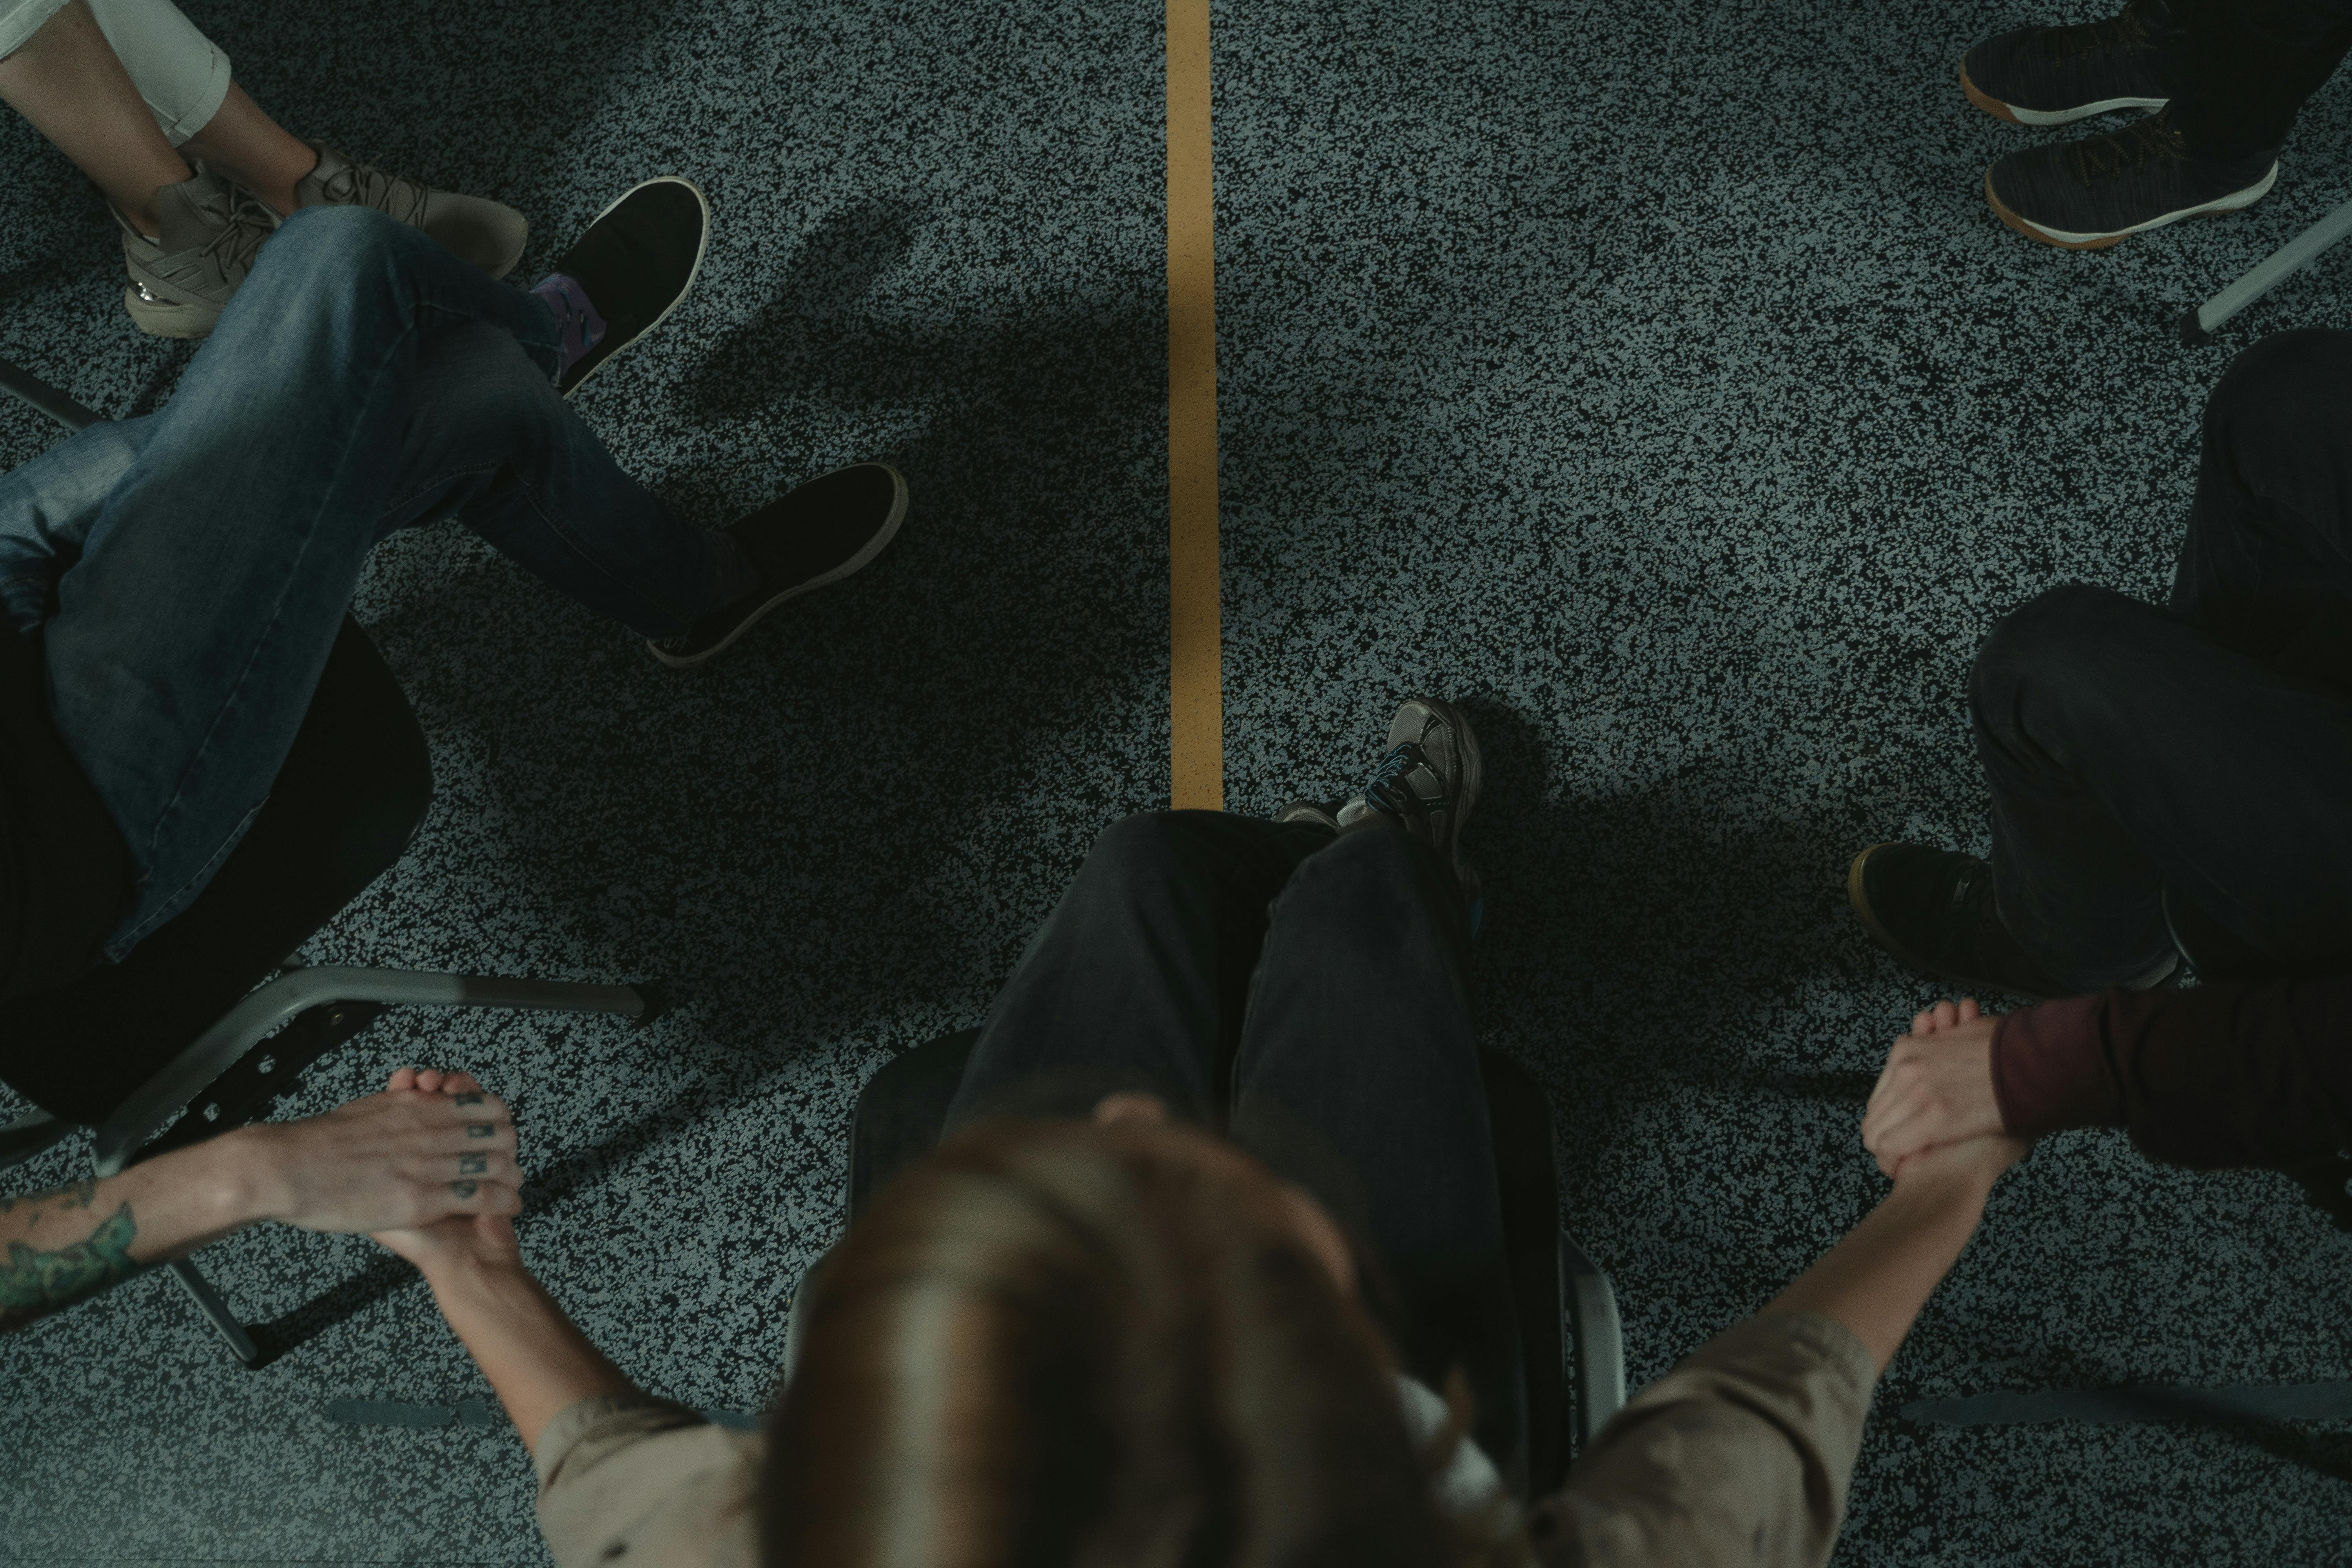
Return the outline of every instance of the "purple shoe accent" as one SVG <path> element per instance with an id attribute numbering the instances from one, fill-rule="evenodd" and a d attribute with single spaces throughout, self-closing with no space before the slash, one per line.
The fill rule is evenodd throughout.
<path id="1" fill-rule="evenodd" d="M 579 282 L 564 273 L 551 273 L 529 290 L 545 302 L 555 319 L 560 335 L 560 362 L 555 378 L 560 381 L 579 360 L 590 352 L 606 336 L 607 325 Z"/>

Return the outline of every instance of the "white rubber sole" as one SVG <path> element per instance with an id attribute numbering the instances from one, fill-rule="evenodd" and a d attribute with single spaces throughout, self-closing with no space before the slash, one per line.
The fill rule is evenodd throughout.
<path id="1" fill-rule="evenodd" d="M 2126 228 L 2108 233 L 2075 233 L 2049 227 L 2021 216 L 2000 201 L 1992 187 L 1990 169 L 1985 183 L 1987 199 L 1993 211 L 2005 224 L 2029 237 L 2061 247 L 2078 249 L 2104 248 L 2126 237 L 2190 217 L 2239 211 L 2267 195 L 2275 184 L 2280 166 L 2274 162 L 2263 177 L 2253 185 L 2200 205 L 2168 213 Z"/>
<path id="2" fill-rule="evenodd" d="M 658 661 L 673 668 L 689 668 L 710 659 L 732 645 L 772 610 L 792 599 L 838 582 L 871 564 L 894 539 L 908 511 L 910 494 L 904 475 L 892 465 L 880 464 L 891 473 L 894 483 L 893 500 L 884 524 L 858 552 L 837 567 L 774 595 L 741 619 L 719 643 L 686 658 L 667 652 L 654 639 L 647 639 L 648 649 Z M 846 469 L 835 469 L 818 479 Z"/>
<path id="3" fill-rule="evenodd" d="M 589 384 L 609 365 L 652 335 L 691 293 L 706 254 L 710 227 L 710 206 L 707 195 L 694 181 L 684 176 L 669 175 L 651 178 L 622 194 L 599 213 L 589 227 L 610 213 L 636 192 L 656 184 L 672 184 L 682 185 L 694 194 L 702 216 L 702 233 L 687 282 L 662 313 L 625 344 L 619 345 L 562 395 L 568 400 Z"/>
<path id="4" fill-rule="evenodd" d="M 2015 122 L 2024 125 L 2041 127 L 2066 125 L 2101 114 L 2133 109 L 2159 110 L 2168 102 L 2168 99 L 2131 97 L 2108 100 L 2064 110 L 2046 111 L 2030 110 L 2012 104 L 2003 104 Z"/>
<path id="5" fill-rule="evenodd" d="M 124 288 L 124 308 L 141 331 L 155 336 L 197 341 L 210 336 L 222 312 L 215 308 L 181 304 L 145 294 L 141 284 L 134 281 Z"/>

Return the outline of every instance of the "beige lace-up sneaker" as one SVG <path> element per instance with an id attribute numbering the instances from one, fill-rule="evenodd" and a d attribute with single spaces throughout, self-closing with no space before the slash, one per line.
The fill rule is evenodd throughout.
<path id="1" fill-rule="evenodd" d="M 161 236 L 147 237 L 115 208 L 130 279 L 123 300 L 136 325 L 150 334 L 179 338 L 204 338 L 212 331 L 222 309 L 244 280 L 261 245 L 277 227 L 278 218 L 264 204 L 208 174 L 200 173 L 186 182 L 157 188 Z"/>
<path id="2" fill-rule="evenodd" d="M 308 142 L 319 155 L 318 164 L 295 185 L 298 208 L 329 205 L 370 206 L 424 231 L 454 253 L 495 279 L 504 278 L 520 260 L 529 231 L 525 218 L 514 209 L 495 201 L 433 189 L 415 180 L 349 159 L 322 142 Z"/>

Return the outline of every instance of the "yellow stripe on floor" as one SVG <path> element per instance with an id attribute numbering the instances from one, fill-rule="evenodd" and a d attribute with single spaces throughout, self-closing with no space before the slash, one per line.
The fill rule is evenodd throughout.
<path id="1" fill-rule="evenodd" d="M 1166 0 L 1168 247 L 1171 796 L 1175 808 L 1223 808 L 1217 472 L 1214 283 L 1209 0 Z"/>

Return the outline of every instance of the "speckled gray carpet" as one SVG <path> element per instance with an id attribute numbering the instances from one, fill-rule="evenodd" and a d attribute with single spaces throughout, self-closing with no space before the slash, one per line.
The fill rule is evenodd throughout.
<path id="1" fill-rule="evenodd" d="M 2176 345 L 2171 318 L 2352 191 L 2341 83 L 2306 111 L 2278 192 L 2249 214 L 2077 256 L 2026 245 L 1985 211 L 1982 166 L 2025 136 L 1966 107 L 1952 66 L 2014 4 L 1437 5 L 1413 0 L 1305 0 L 1216 12 L 1227 784 L 1239 810 L 1346 784 L 1409 687 L 1467 696 L 1487 735 L 1486 1030 L 1549 1086 L 1565 1135 L 1570 1224 L 1618 1283 L 1637 1385 L 1797 1273 L 1882 1190 L 1854 1127 L 1884 1044 L 1932 991 L 1875 953 L 1843 909 L 1842 868 L 1858 846 L 1901 833 L 1978 847 L 1983 806 L 1958 700 L 1972 646 L 2000 610 L 2067 578 L 2159 594 L 2187 500 L 2196 413 L 2228 354 L 2270 327 L 2342 320 L 2352 251 L 2326 258 L 2200 352 Z M 701 286 L 664 332 L 581 400 L 625 463 L 711 522 L 840 461 L 892 454 L 917 494 L 900 542 L 865 575 L 793 606 L 708 674 L 681 679 L 450 527 L 384 546 L 356 606 L 423 716 L 441 792 L 417 847 L 315 944 L 314 958 L 668 983 L 680 1005 L 647 1030 L 568 1018 L 392 1015 L 314 1073 L 303 1104 L 323 1109 L 409 1059 L 470 1067 L 514 1101 L 535 1184 L 527 1254 L 589 1332 L 650 1388 L 714 1408 L 757 1409 L 782 1347 L 790 1285 L 835 1232 L 849 1098 L 888 1053 L 974 1020 L 1098 826 L 1167 789 L 1161 77 L 1159 5 L 830 4 L 196 0 L 254 94 L 300 134 L 524 209 L 536 224 L 527 279 L 614 194 L 647 173 L 692 174 L 719 212 Z M 1903 1403 L 2057 1386 L 2304 1383 L 2352 1376 L 2339 1309 L 2352 1252 L 2279 1178 L 2161 1173 L 2113 1137 L 2054 1138 L 2015 1174 L 1886 1381 L 1854 1485 L 1842 1563 L 2328 1563 L 2352 1556 L 2352 1424 L 1918 1426 Z M 0 1344 L 9 1456 L 0 1485 L 0 1559 L 29 1563 L 537 1563 L 527 1461 L 505 1426 L 362 1426 L 330 1420 L 330 1401 L 452 1406 L 486 1394 L 410 1274 L 361 1241 L 270 1230 L 211 1248 L 205 1267 L 278 1355 L 257 1373 L 236 1368 L 166 1279 L 146 1279 Z M 121 312 L 112 226 L 71 169 L 9 119 L 0 125 L 0 351 L 112 414 L 164 395 L 187 351 L 139 337 Z M 54 433 L 3 405 L 0 460 L 22 461 Z M 71 1150 L 16 1179 L 70 1175 Z"/>

